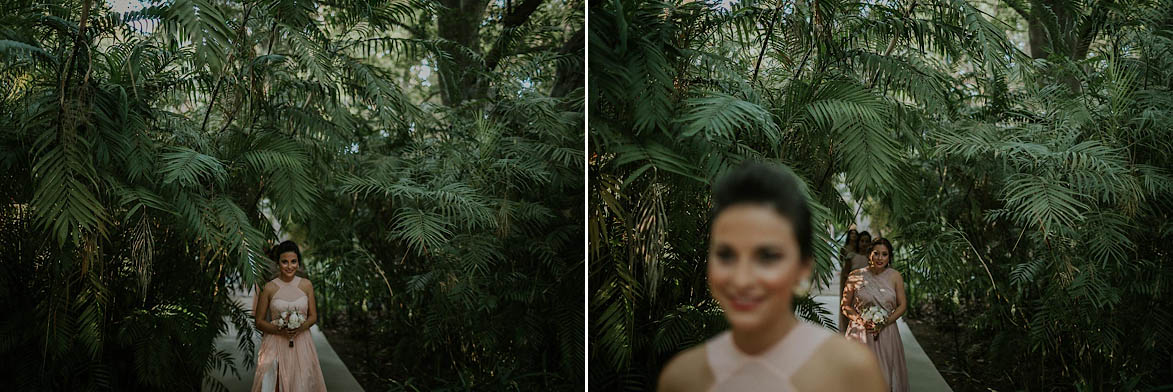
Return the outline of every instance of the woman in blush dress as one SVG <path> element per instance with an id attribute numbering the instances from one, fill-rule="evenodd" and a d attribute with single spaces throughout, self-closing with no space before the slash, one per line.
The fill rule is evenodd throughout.
<path id="1" fill-rule="evenodd" d="M 877 238 L 872 244 L 868 267 L 851 271 L 841 304 L 841 311 L 851 320 L 845 335 L 848 339 L 862 343 L 874 352 L 891 391 L 902 392 L 909 390 L 904 350 L 899 331 L 895 323 L 906 311 L 906 300 L 902 275 L 897 271 L 889 267 L 893 247 L 886 238 Z M 887 313 L 885 318 L 877 322 L 864 317 L 864 313 L 872 307 L 879 307 Z"/>
<path id="2" fill-rule="evenodd" d="M 846 287 L 847 281 L 852 271 L 862 268 L 867 267 L 872 240 L 869 232 L 865 230 L 859 233 L 854 248 L 854 252 L 846 262 L 842 264 L 840 275 L 840 302 L 843 303 L 843 293 Z M 839 329 L 841 334 L 845 333 L 850 323 L 845 313 L 840 312 L 840 320 Z"/>
<path id="3" fill-rule="evenodd" d="M 849 266 L 845 266 L 844 276 L 849 275 L 851 271 L 861 268 L 867 267 L 869 264 L 869 257 L 872 245 L 872 239 L 870 233 L 867 231 L 861 231 L 859 235 L 856 248 L 856 253 L 852 258 Z"/>
<path id="4" fill-rule="evenodd" d="M 267 283 L 259 294 L 255 315 L 256 328 L 263 333 L 256 371 L 251 392 L 322 392 L 326 390 L 315 346 L 308 330 L 317 320 L 316 303 L 311 282 L 296 275 L 301 261 L 300 249 L 293 241 L 284 241 L 276 246 L 272 253 L 278 260 L 278 277 Z M 305 321 L 295 329 L 280 328 L 272 323 L 285 312 L 292 313 L 296 311 L 305 315 Z"/>
<path id="5" fill-rule="evenodd" d="M 795 292 L 808 284 L 814 261 L 813 256 L 810 209 L 795 177 L 774 167 L 763 164 L 746 164 L 726 175 L 714 186 L 707 275 L 710 292 L 722 309 L 731 329 L 678 354 L 662 370 L 658 384 L 658 391 L 826 391 L 877 392 L 886 389 L 874 356 L 864 347 L 848 341 L 821 327 L 796 319 L 792 305 Z"/>
<path id="6" fill-rule="evenodd" d="M 852 228 L 847 233 L 847 237 L 844 245 L 840 250 L 839 260 L 842 267 L 840 274 L 839 288 L 838 292 L 842 295 L 843 290 L 847 277 L 852 269 L 850 268 L 852 260 L 858 255 L 856 253 L 859 234 L 856 229 Z M 839 322 L 838 324 L 841 334 L 846 331 L 847 324 L 847 319 L 840 311 Z"/>

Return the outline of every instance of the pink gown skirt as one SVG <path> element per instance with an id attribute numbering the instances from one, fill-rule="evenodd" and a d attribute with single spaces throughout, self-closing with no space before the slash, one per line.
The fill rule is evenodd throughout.
<path id="1" fill-rule="evenodd" d="M 263 334 L 258 356 L 258 362 L 251 392 L 326 392 L 324 380 L 316 350 L 310 331 L 297 334 L 293 341 L 293 347 L 290 347 L 288 337 L 284 335 Z M 274 279 L 280 288 L 274 296 L 270 306 L 270 314 L 276 315 L 283 311 L 299 311 L 304 314 L 308 305 L 306 296 L 297 286 L 300 278 L 295 278 L 294 282 L 286 283 Z"/>
<path id="2" fill-rule="evenodd" d="M 878 339 L 873 337 L 862 324 L 851 320 L 845 333 L 847 339 L 863 343 L 875 354 L 890 391 L 903 392 L 909 391 L 907 368 L 903 344 L 897 324 L 886 327 L 879 333 Z M 897 307 L 895 288 L 890 282 L 889 275 L 895 272 L 889 268 L 879 275 L 874 275 L 866 269 L 857 269 L 851 273 L 844 291 L 853 291 L 855 301 L 851 305 L 855 311 L 859 312 L 871 306 L 880 306 L 890 312 Z"/>

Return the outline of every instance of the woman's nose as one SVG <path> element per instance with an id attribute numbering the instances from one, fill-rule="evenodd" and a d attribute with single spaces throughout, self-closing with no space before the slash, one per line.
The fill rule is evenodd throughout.
<path id="1" fill-rule="evenodd" d="M 743 287 L 751 285 L 754 280 L 752 265 L 752 263 L 748 260 L 743 259 L 738 261 L 735 268 L 732 281 L 735 287 Z"/>

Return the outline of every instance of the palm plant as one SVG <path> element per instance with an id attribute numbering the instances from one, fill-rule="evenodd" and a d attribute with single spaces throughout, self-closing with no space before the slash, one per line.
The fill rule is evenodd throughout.
<path id="1" fill-rule="evenodd" d="M 893 227 L 916 227 L 906 235 L 913 249 L 908 255 L 939 274 L 932 278 L 952 285 L 927 285 L 925 294 L 952 299 L 954 311 L 982 315 L 969 320 L 965 339 L 991 342 L 990 357 L 1027 356 L 1026 366 L 1006 367 L 990 362 L 1006 378 L 984 381 L 1019 388 L 1061 384 L 1084 390 L 1105 388 L 1144 389 L 1167 385 L 1170 351 L 1156 342 L 1167 339 L 1170 313 L 1159 306 L 1171 277 L 1170 270 L 1157 261 L 1167 256 L 1168 226 L 1161 217 L 1167 215 L 1170 186 L 1167 111 L 1170 87 L 1163 63 L 1168 61 L 1151 55 L 1170 50 L 1158 37 L 1169 34 L 1164 26 L 1169 2 L 1144 5 L 1130 12 L 1114 12 L 1105 22 L 1106 40 L 1092 44 L 1089 59 L 1068 58 L 1088 74 L 1074 79 L 1047 71 L 1052 65 L 1040 62 L 1016 67 L 989 98 L 1000 111 L 976 110 L 970 119 L 952 122 L 930 135 L 934 148 L 918 160 L 926 171 L 918 202 L 951 206 L 894 219 Z M 936 258 L 961 261 L 943 270 Z"/>
<path id="2" fill-rule="evenodd" d="M 590 253 L 592 385 L 646 390 L 668 357 L 722 329 L 719 312 L 704 289 L 703 268 L 708 182 L 742 159 L 763 159 L 784 163 L 806 181 L 820 227 L 830 227 L 854 216 L 833 187 L 840 178 L 857 201 L 862 199 L 900 249 L 897 262 L 907 259 L 911 284 L 926 287 L 912 300 L 965 305 L 951 309 L 980 312 L 966 322 L 977 336 L 997 336 L 996 353 L 1057 358 L 1068 367 L 1041 360 L 1037 368 L 1016 367 L 1015 386 L 1055 383 L 1059 375 L 1075 378 L 1076 386 L 1147 385 L 1161 378 L 1154 368 L 1135 365 L 1147 358 L 1168 359 L 1164 349 L 1127 350 L 1122 335 L 1124 322 L 1099 323 L 1127 297 L 1108 286 L 1116 276 L 1070 261 L 1084 241 L 1090 253 L 1129 271 L 1150 271 L 1156 265 L 1123 267 L 1143 241 L 1130 235 L 1165 206 L 1157 202 L 1168 188 L 1160 140 L 1167 76 L 1143 64 L 1164 64 L 1155 54 L 1164 52 L 1163 3 L 1130 13 L 1111 13 L 1109 20 L 1121 32 L 1092 50 L 1103 55 L 1077 65 L 1093 70 L 1086 96 L 1069 87 L 1069 81 L 1019 50 L 1005 36 L 1014 27 L 991 20 L 987 11 L 963 1 L 850 2 L 812 1 L 769 3 L 744 0 L 726 10 L 705 2 L 610 1 L 592 7 L 591 46 Z M 1019 294 L 1010 291 L 1048 275 L 1046 265 L 1065 289 Z M 819 230 L 818 277 L 828 277 L 831 255 L 827 231 Z M 1057 339 L 1078 329 L 1084 338 L 1071 348 Z M 1024 313 L 1045 305 L 1044 318 L 1027 323 Z M 1161 293 L 1148 289 L 1136 306 L 1149 306 Z M 1137 287 L 1163 287 L 1163 278 L 1140 279 Z M 817 320 L 817 310 L 799 304 L 799 314 Z M 1025 259 L 1038 260 L 1011 271 L 1008 261 Z M 1155 327 L 1147 342 L 1164 335 L 1164 327 Z M 1123 378 L 1119 365 L 1142 372 Z M 1057 327 L 1078 314 L 1083 322 Z M 1111 124 L 1117 132 L 1089 132 Z M 1162 224 L 1152 223 L 1156 235 L 1165 235 Z M 1094 306 L 1071 306 L 1088 299 Z"/>
<path id="3" fill-rule="evenodd" d="M 7 93 L 0 98 L 0 155 L 5 179 L 15 186 L 4 188 L 0 306 L 6 307 L 0 354 L 32 356 L 15 367 L 17 388 L 33 390 L 139 390 L 219 388 L 211 373 L 234 371 L 233 361 L 255 362 L 252 333 L 240 334 L 240 358 L 215 348 L 212 341 L 233 323 L 237 331 L 252 331 L 251 317 L 230 295 L 232 289 L 269 279 L 264 248 L 276 237 L 271 220 L 291 229 L 329 227 L 342 210 L 323 207 L 323 201 L 349 200 L 382 176 L 412 173 L 411 191 L 386 198 L 409 204 L 374 217 L 395 222 L 394 236 L 372 238 L 346 249 L 370 249 L 387 261 L 413 254 L 411 271 L 448 281 L 455 270 L 488 274 L 487 268 L 515 256 L 530 276 L 502 270 L 444 289 L 454 306 L 416 314 L 386 328 L 391 332 L 442 317 L 432 334 L 465 333 L 464 339 L 399 347 L 404 358 L 458 349 L 486 357 L 458 364 L 467 373 L 511 384 L 538 374 L 550 385 L 574 384 L 574 364 L 579 312 L 547 295 L 570 295 L 581 258 L 572 256 L 575 170 L 574 116 L 573 67 L 581 53 L 566 45 L 527 57 L 501 52 L 502 73 L 483 76 L 500 85 L 515 85 L 530 71 L 537 86 L 559 91 L 557 98 L 533 92 L 493 105 L 455 109 L 428 104 L 393 72 L 398 60 L 451 57 L 446 40 L 396 36 L 392 28 L 427 23 L 438 7 L 429 1 L 313 2 L 213 2 L 199 0 L 153 3 L 138 11 L 116 14 L 102 2 L 84 1 L 79 9 L 62 2 L 4 1 L 0 37 L 0 84 Z M 477 335 L 468 307 L 487 311 L 489 303 L 526 315 L 533 329 L 528 343 L 511 346 L 501 328 Z M 324 261 L 333 256 L 332 234 L 301 235 Z M 501 366 L 514 374 L 472 370 L 505 347 L 516 347 Z M 420 166 L 393 171 L 360 166 L 393 160 Z M 459 170 L 477 167 L 481 184 L 461 179 Z M 482 142 L 497 149 L 475 157 L 463 155 Z M 321 289 L 328 299 L 337 281 L 322 275 Z M 410 277 L 395 274 L 380 281 L 404 286 Z M 422 307 L 424 294 L 394 300 Z M 464 166 L 419 154 L 465 159 Z M 444 252 L 443 263 L 424 263 L 436 251 Z M 557 349 L 536 340 L 557 335 Z M 508 282 L 525 282 L 524 290 L 500 286 Z M 524 191 L 553 192 L 529 199 Z M 502 244 L 534 242 L 519 250 Z M 556 4 L 548 14 L 565 17 Z M 462 345 L 479 338 L 475 350 Z"/>

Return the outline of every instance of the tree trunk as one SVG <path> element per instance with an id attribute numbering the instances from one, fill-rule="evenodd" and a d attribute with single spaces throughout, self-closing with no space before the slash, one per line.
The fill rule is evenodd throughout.
<path id="1" fill-rule="evenodd" d="M 488 86 L 489 82 L 483 75 L 493 71 L 502 59 L 510 55 L 514 29 L 526 23 L 537 9 L 546 0 L 527 0 L 509 9 L 501 20 L 502 34 L 493 40 L 490 51 L 485 55 L 480 35 L 480 31 L 489 0 L 441 0 L 442 5 L 447 8 L 441 11 L 437 21 L 438 35 L 442 38 L 451 42 L 452 46 L 446 48 L 452 58 L 439 61 L 439 73 L 441 84 L 441 97 L 445 105 L 454 106 L 466 101 L 485 98 L 489 96 Z"/>
<path id="2" fill-rule="evenodd" d="M 1041 21 L 1032 17 L 1028 22 L 1029 46 L 1030 55 L 1032 59 L 1039 59 L 1046 58 L 1049 54 L 1049 50 L 1046 46 L 1047 38 L 1047 32 Z"/>
<path id="3" fill-rule="evenodd" d="M 1033 59 L 1041 59 L 1056 55 L 1074 61 L 1080 61 L 1086 57 L 1090 43 L 1096 35 L 1100 21 L 1095 18 L 1081 22 L 1079 18 L 1081 12 L 1068 3 L 1055 0 L 1035 0 L 1031 2 L 1032 10 L 1027 18 L 1030 50 L 1030 54 Z M 1072 92 L 1079 93 L 1082 89 L 1080 81 L 1076 74 L 1068 72 L 1057 76 L 1061 82 L 1067 85 Z M 1054 16 L 1054 23 L 1048 23 L 1040 14 L 1042 9 L 1049 9 Z M 1103 7 L 1101 3 L 1097 3 L 1092 6 L 1094 16 Z"/>
<path id="4" fill-rule="evenodd" d="M 450 54 L 451 58 L 439 61 L 438 68 L 441 85 L 441 98 L 445 105 L 453 106 L 470 99 L 484 96 L 484 84 L 478 74 L 482 67 L 477 58 L 481 55 L 480 26 L 489 0 L 440 0 L 445 9 L 440 11 L 437 21 L 438 36 L 450 42 L 455 46 L 446 48 Z"/>
<path id="5" fill-rule="evenodd" d="M 564 62 L 560 63 L 556 71 L 556 77 L 554 85 L 551 90 L 550 96 L 556 98 L 560 98 L 565 96 L 575 89 L 584 85 L 584 68 L 582 63 Z M 579 58 L 583 58 L 584 45 L 584 31 L 580 29 L 573 33 L 564 44 L 559 53 L 565 55 L 577 54 Z"/>

